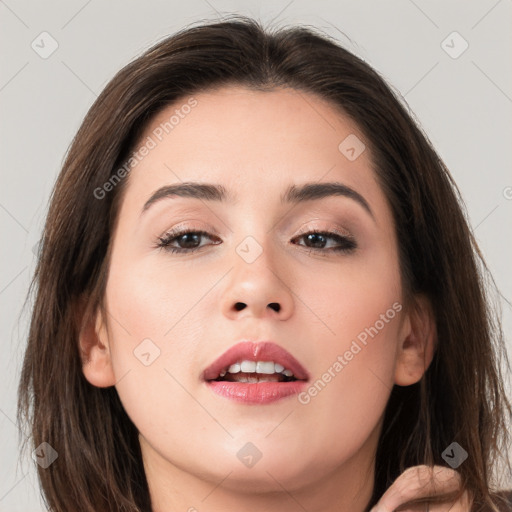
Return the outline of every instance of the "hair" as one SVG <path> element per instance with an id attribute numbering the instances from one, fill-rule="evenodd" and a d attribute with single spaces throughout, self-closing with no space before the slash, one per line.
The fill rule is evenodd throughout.
<path id="1" fill-rule="evenodd" d="M 258 21 L 241 16 L 190 26 L 159 42 L 118 72 L 94 102 L 71 144 L 52 194 L 30 291 L 35 296 L 19 387 L 18 424 L 29 424 L 33 448 L 46 441 L 58 452 L 58 460 L 45 470 L 38 466 L 39 481 L 49 510 L 58 512 L 151 511 L 151 504 L 136 428 L 124 410 L 115 387 L 97 388 L 84 379 L 79 342 L 80 328 L 100 307 L 103 311 L 112 239 L 128 177 L 123 179 L 99 200 L 94 191 L 108 183 L 131 154 L 151 119 L 165 107 L 193 94 L 224 86 L 238 85 L 264 92 L 283 87 L 314 95 L 326 101 L 358 126 L 369 150 L 375 174 L 391 208 L 397 235 L 402 285 L 410 304 L 418 293 L 430 299 L 437 333 L 436 353 L 428 369 L 418 384 L 393 388 L 386 409 L 375 462 L 374 489 L 368 509 L 374 505 L 387 488 L 406 468 L 421 464 L 446 466 L 441 453 L 455 440 L 469 455 L 458 469 L 464 488 L 472 492 L 474 511 L 497 510 L 501 503 L 492 470 L 507 452 L 510 441 L 506 428 L 512 412 L 502 381 L 504 368 L 510 370 L 497 306 L 490 300 L 489 285 L 495 286 L 470 229 L 461 196 L 449 172 L 403 101 L 373 68 L 322 32 L 306 26 L 266 29 Z"/>

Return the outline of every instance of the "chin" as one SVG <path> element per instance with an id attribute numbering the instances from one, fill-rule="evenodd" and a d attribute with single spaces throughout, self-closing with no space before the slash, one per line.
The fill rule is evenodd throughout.
<path id="1" fill-rule="evenodd" d="M 275 492 L 283 486 L 289 491 L 294 491 L 306 486 L 316 479 L 321 478 L 323 467 L 319 460 L 318 465 L 313 461 L 309 461 L 304 458 L 303 453 L 298 452 L 293 455 L 286 455 L 275 451 L 267 454 L 263 453 L 258 461 L 247 462 L 248 466 L 237 457 L 233 464 L 233 458 L 224 456 L 215 469 L 215 475 L 209 475 L 216 482 L 230 474 L 223 483 L 223 487 L 237 492 L 260 493 Z"/>

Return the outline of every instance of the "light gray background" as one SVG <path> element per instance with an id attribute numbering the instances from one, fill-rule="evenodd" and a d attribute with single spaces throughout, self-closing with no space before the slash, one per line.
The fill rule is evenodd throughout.
<path id="1" fill-rule="evenodd" d="M 512 296 L 512 243 L 512 172 L 512 2 L 508 0 L 453 1 L 397 0 L 390 1 L 278 0 L 273 1 L 191 0 L 187 3 L 171 1 L 113 1 L 87 0 L 32 2 L 17 0 L 0 0 L 0 36 L 1 46 L 0 107 L 2 144 L 0 206 L 2 253 L 0 276 L 1 353 L 0 440 L 0 511 L 43 511 L 32 461 L 18 461 L 15 418 L 16 390 L 29 316 L 20 312 L 34 267 L 33 247 L 39 239 L 50 193 L 68 147 L 87 110 L 113 74 L 151 44 L 193 22 L 235 12 L 251 15 L 266 22 L 309 24 L 321 28 L 373 65 L 405 98 L 456 179 L 467 205 L 470 221 L 499 289 L 509 301 Z M 30 46 L 44 30 L 50 33 L 60 46 L 48 59 L 42 59 Z M 440 43 L 455 30 L 470 44 L 467 50 L 455 60 L 446 53 Z M 512 323 L 510 308 L 505 302 L 503 320 L 509 346 Z M 460 50 L 461 40 L 446 43 Z"/>

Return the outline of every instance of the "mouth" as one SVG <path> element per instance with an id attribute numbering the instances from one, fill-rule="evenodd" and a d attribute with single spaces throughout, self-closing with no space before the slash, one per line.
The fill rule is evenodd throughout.
<path id="1" fill-rule="evenodd" d="M 247 382 L 251 383 L 264 382 L 288 382 L 298 380 L 290 369 L 286 368 L 282 365 L 273 361 L 260 361 L 242 360 L 234 363 L 221 371 L 215 381 L 238 382 Z"/>
<path id="2" fill-rule="evenodd" d="M 304 387 L 309 379 L 309 375 L 302 365 L 287 351 L 275 343 L 268 341 L 256 343 L 247 341 L 236 344 L 223 354 L 203 372 L 203 378 L 209 388 L 216 393 L 229 399 L 249 404 L 261 404 L 268 403 L 299 393 Z"/>

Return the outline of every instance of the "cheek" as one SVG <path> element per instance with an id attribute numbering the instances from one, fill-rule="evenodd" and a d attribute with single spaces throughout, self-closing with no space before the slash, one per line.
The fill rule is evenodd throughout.
<path id="1" fill-rule="evenodd" d="M 304 412 L 306 418 L 316 418 L 315 429 L 319 435 L 332 440 L 332 453 L 327 456 L 334 459 L 341 454 L 361 446 L 376 426 L 386 406 L 393 384 L 397 344 L 402 309 L 399 272 L 393 261 L 381 265 L 355 266 L 335 279 L 331 276 L 317 276 L 318 291 L 312 288 L 303 294 L 309 298 L 317 297 L 316 304 L 308 300 L 308 304 L 325 322 L 324 334 L 315 347 L 314 375 L 310 387 L 299 399 L 308 413 Z"/>
<path id="2" fill-rule="evenodd" d="M 327 342 L 315 347 L 315 351 L 325 350 L 330 356 L 339 354 L 349 349 L 353 340 L 357 340 L 361 346 L 365 348 L 363 359 L 369 358 L 379 361 L 393 359 L 398 332 L 399 314 L 402 308 L 401 302 L 402 298 L 400 270 L 393 249 L 378 252 L 340 258 L 338 264 L 324 265 L 321 272 L 307 272 L 299 273 L 295 284 L 299 297 L 303 298 L 309 312 L 309 318 L 321 327 L 320 337 Z M 307 318 L 304 310 L 303 320 Z M 299 300 L 297 307 L 302 307 Z"/>
<path id="3" fill-rule="evenodd" d="M 155 260 L 150 258 L 141 262 L 122 262 L 112 267 L 107 288 L 107 295 L 112 314 L 130 336 L 130 344 L 140 343 L 144 338 L 150 338 L 158 345 L 162 352 L 174 351 L 180 353 L 183 347 L 190 347 L 190 342 L 202 321 L 198 314 L 205 308 L 201 303 L 226 271 L 221 269 L 202 272 L 192 265 L 169 264 L 162 255 L 161 259 Z M 212 302 L 204 301 L 212 308 Z"/>
<path id="4" fill-rule="evenodd" d="M 167 458 L 201 460 L 202 453 L 191 439 L 200 437 L 199 427 L 215 430 L 218 426 L 212 419 L 210 425 L 204 411 L 190 393 L 195 391 L 190 384 L 193 377 L 196 383 L 200 372 L 194 363 L 196 359 L 202 321 L 198 319 L 197 312 L 198 301 L 219 278 L 210 274 L 198 276 L 196 272 L 166 272 L 154 266 L 143 266 L 113 265 L 107 288 L 107 303 L 111 309 L 110 330 L 112 361 L 117 382 L 116 389 L 126 412 L 139 431 L 158 452 L 161 448 Z M 195 435 L 189 435 L 195 427 Z"/>
<path id="5" fill-rule="evenodd" d="M 111 351 L 117 390 L 126 411 L 141 432 L 147 433 L 163 428 L 158 435 L 164 436 L 170 432 L 179 437 L 181 431 L 186 434 L 188 427 L 183 418 L 194 418 L 196 424 L 204 423 L 204 412 L 185 390 L 191 390 L 191 382 L 196 386 L 202 370 L 196 362 L 208 332 L 207 319 L 214 315 L 218 304 L 207 291 L 213 288 L 225 273 L 225 269 L 202 273 L 191 267 L 185 271 L 178 265 L 171 266 L 162 258 L 160 265 L 125 261 L 113 262 L 107 286 L 107 306 L 109 310 Z M 206 318 L 200 311 L 207 313 Z"/>

